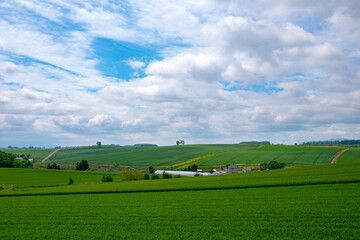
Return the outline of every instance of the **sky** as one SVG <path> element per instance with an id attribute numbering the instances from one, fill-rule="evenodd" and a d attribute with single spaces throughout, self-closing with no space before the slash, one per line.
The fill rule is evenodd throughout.
<path id="1" fill-rule="evenodd" d="M 177 140 L 185 140 L 185 144 L 214 143 L 237 143 L 243 141 L 268 141 L 281 144 L 292 144 L 307 141 L 342 138 L 360 139 L 360 1 L 308 0 L 281 0 L 277 1 L 243 0 L 120 0 L 75 1 L 71 0 L 0 0 L 0 147 L 15 146 L 66 146 L 95 145 L 97 141 L 107 144 L 121 144 L 152 143 L 160 145 L 174 145 Z"/>

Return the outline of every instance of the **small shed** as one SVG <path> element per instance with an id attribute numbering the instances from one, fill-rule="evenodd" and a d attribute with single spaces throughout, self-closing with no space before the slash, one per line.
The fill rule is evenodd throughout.
<path id="1" fill-rule="evenodd" d="M 227 171 L 225 172 L 230 173 L 238 173 L 238 171 L 237 166 L 228 166 Z"/>
<path id="2" fill-rule="evenodd" d="M 242 170 L 242 172 L 251 172 L 251 167 L 243 167 Z"/>

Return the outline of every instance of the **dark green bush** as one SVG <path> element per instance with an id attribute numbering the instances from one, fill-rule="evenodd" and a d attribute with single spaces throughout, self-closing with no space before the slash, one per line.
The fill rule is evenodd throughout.
<path id="1" fill-rule="evenodd" d="M 102 178 L 102 182 L 113 182 L 113 177 L 110 175 L 103 175 Z"/>
<path id="2" fill-rule="evenodd" d="M 160 179 L 160 176 L 156 174 L 152 174 L 151 177 L 152 180 L 156 179 Z"/>
<path id="3" fill-rule="evenodd" d="M 144 180 L 150 180 L 150 176 L 147 172 L 144 176 Z"/>
<path id="4" fill-rule="evenodd" d="M 167 179 L 172 178 L 172 175 L 168 173 L 163 172 L 163 177 L 162 175 L 163 179 Z"/>
<path id="5" fill-rule="evenodd" d="M 174 175 L 173 178 L 181 178 L 181 175 L 177 174 L 179 175 Z"/>
<path id="6" fill-rule="evenodd" d="M 271 160 L 269 163 L 265 162 L 261 163 L 260 166 L 260 170 L 265 170 L 270 169 L 268 170 L 275 169 L 279 169 L 284 167 L 285 165 L 286 164 L 282 162 L 278 162 L 274 160 Z"/>
<path id="7" fill-rule="evenodd" d="M 74 182 L 72 178 L 70 177 L 69 176 L 69 181 L 68 185 L 72 185 Z"/>
<path id="8" fill-rule="evenodd" d="M 50 164 L 49 162 L 47 165 L 47 169 L 60 169 L 60 165 L 59 165 L 54 162 L 55 163 Z"/>
<path id="9" fill-rule="evenodd" d="M 81 160 L 81 162 L 77 162 L 76 165 L 76 170 L 85 170 L 89 169 L 89 165 L 87 161 L 88 160 Z"/>

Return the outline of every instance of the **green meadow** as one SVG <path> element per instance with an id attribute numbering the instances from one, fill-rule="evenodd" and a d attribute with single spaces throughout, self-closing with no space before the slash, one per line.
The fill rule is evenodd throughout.
<path id="1" fill-rule="evenodd" d="M 307 185 L 335 183 L 360 182 L 360 164 L 356 162 L 343 163 L 298 167 L 294 168 L 235 174 L 198 177 L 190 177 L 167 179 L 132 181 L 120 181 L 120 177 L 114 177 L 115 182 L 109 183 L 104 183 L 100 182 L 102 174 L 89 172 L 80 172 L 78 177 L 74 171 L 52 170 L 39 170 L 36 172 L 30 172 L 34 169 L 2 169 L 2 176 L 13 176 L 12 179 L 22 179 L 23 171 L 29 171 L 28 177 L 23 180 L 30 179 L 32 173 L 35 179 L 43 179 L 42 181 L 34 180 L 28 185 L 23 186 L 34 186 L 32 187 L 22 187 L 21 183 L 16 184 L 17 188 L 0 190 L 0 195 L 21 195 L 54 194 L 95 193 L 113 193 L 136 192 L 169 191 L 202 190 L 239 188 L 252 188 L 282 186 Z M 5 177 L 1 180 L 0 185 L 7 185 L 16 180 L 7 180 Z M 70 174 L 75 181 L 73 185 L 67 185 Z M 36 183 L 42 188 L 37 187 Z M 49 179 L 48 185 L 46 179 Z M 54 177 L 51 175 L 53 171 Z"/>
<path id="2" fill-rule="evenodd" d="M 198 191 L 106 194 L 50 196 L 0 197 L 0 239 L 7 239 L 358 239 L 360 235 L 359 221 L 360 217 L 360 183 L 345 184 L 243 189 Z"/>
<path id="3" fill-rule="evenodd" d="M 78 162 L 84 159 L 93 164 L 115 164 L 127 166 L 169 166 L 174 165 L 178 166 L 183 164 L 194 163 L 201 166 L 235 164 L 257 164 L 266 161 L 276 160 L 291 164 L 317 164 L 330 163 L 336 152 L 345 148 L 339 147 L 304 147 L 298 146 L 268 145 L 247 145 L 225 144 L 205 144 L 201 145 L 167 146 L 165 147 L 143 147 L 123 146 L 101 147 L 103 148 L 91 147 L 62 149 L 55 154 L 50 161 L 61 163 L 71 163 Z"/>
<path id="4" fill-rule="evenodd" d="M 151 180 L 121 181 L 120 173 L 111 173 L 115 182 L 104 183 L 100 181 L 104 173 L 98 172 L 11 168 L 0 168 L 0 239 L 206 239 L 360 239 L 360 165 L 356 157 L 358 153 L 355 148 L 346 158 L 355 160 L 340 161 L 335 164 L 322 164 L 298 166 L 294 168 L 235 174 Z M 279 146 L 261 147 L 257 146 L 250 149 L 234 149 L 232 145 L 225 153 L 245 151 L 263 151 L 264 153 L 284 150 Z M 313 152 L 330 150 L 323 149 L 289 148 L 289 151 L 304 151 Z M 68 185 L 69 176 L 74 180 L 74 185 Z M 209 154 L 209 158 L 220 154 Z"/>
<path id="5" fill-rule="evenodd" d="M 356 161 L 360 162 L 360 147 L 354 147 L 352 148 L 351 148 L 342 154 L 338 160 L 338 162 L 351 162 Z"/>
<path id="6" fill-rule="evenodd" d="M 86 160 L 90 163 L 99 164 L 116 164 L 128 166 L 167 166 L 182 162 L 194 158 L 212 153 L 254 148 L 258 146 L 250 146 L 230 144 L 206 144 L 202 145 L 189 145 L 154 147 L 144 147 L 122 146 L 105 147 L 99 148 L 95 147 L 62 149 L 55 154 L 51 159 L 51 161 L 62 163 L 77 162 L 82 160 Z"/>
<path id="7" fill-rule="evenodd" d="M 238 164 L 257 164 L 262 162 L 274 160 L 291 164 L 326 164 L 330 163 L 336 152 L 337 152 L 345 148 L 336 147 L 332 148 L 322 147 L 312 147 L 290 146 L 261 146 L 260 147 L 243 150 L 231 151 L 220 153 L 204 159 L 196 163 L 199 165 L 215 165 Z"/>
<path id="8" fill-rule="evenodd" d="M 14 154 L 16 155 L 20 155 L 24 154 L 25 155 L 29 155 L 30 153 L 30 158 L 34 159 L 34 161 L 38 161 L 45 157 L 55 149 L 36 149 L 18 148 L 8 148 L 6 149 L 0 149 L 0 151 L 1 151 Z"/>
<path id="9" fill-rule="evenodd" d="M 20 188 L 24 187 L 28 188 L 35 187 L 50 187 L 62 185 L 67 185 L 70 177 L 73 179 L 75 184 L 96 183 L 100 183 L 104 173 L 93 172 L 75 171 L 51 170 L 46 169 L 30 168 L 0 168 L 0 186 L 11 186 L 16 188 Z M 110 175 L 114 176 L 114 181 L 120 181 L 120 173 L 106 173 L 106 175 Z"/>

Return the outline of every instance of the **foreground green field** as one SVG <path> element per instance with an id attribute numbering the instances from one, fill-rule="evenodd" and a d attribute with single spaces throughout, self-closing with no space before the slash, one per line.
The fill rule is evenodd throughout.
<path id="1" fill-rule="evenodd" d="M 7 239 L 359 239 L 360 233 L 360 207 L 359 203 L 360 195 L 360 184 L 343 184 L 308 186 L 243 189 L 182 192 L 162 192 L 148 193 L 53 196 L 3 197 L 0 200 L 0 239 Z"/>
<path id="2" fill-rule="evenodd" d="M 10 186 L 18 188 L 25 187 L 43 187 L 48 186 L 67 185 L 70 176 L 74 180 L 75 184 L 96 183 L 100 183 L 104 173 L 91 172 L 73 171 L 52 170 L 31 168 L 30 169 L 22 168 L 0 168 L 0 186 Z M 120 173 L 111 173 L 112 176 L 114 176 L 114 181 L 120 181 Z"/>
<path id="3" fill-rule="evenodd" d="M 356 162 L 340 163 L 332 165 L 328 164 L 324 165 L 308 166 L 304 166 L 295 168 L 236 174 L 195 177 L 171 179 L 152 180 L 148 180 L 125 182 L 101 183 L 96 182 L 98 178 L 94 177 L 94 182 L 86 184 L 79 182 L 72 185 L 68 185 L 52 187 L 17 188 L 12 190 L 5 189 L 0 191 L 0 196 L 9 195 L 25 195 L 48 194 L 63 194 L 86 193 L 99 193 L 155 191 L 177 191 L 207 189 L 221 189 L 240 188 L 259 187 L 282 186 L 319 184 L 353 182 L 360 182 L 360 164 Z M 64 185 L 68 182 L 68 178 L 64 178 Z M 12 182 L 5 179 L 4 181 L 8 184 Z M 68 174 L 66 170 L 62 172 Z M 27 171 L 32 169 L 23 169 Z M 51 174 L 46 176 L 50 178 Z M 44 183 L 46 181 L 44 176 Z"/>
<path id="4" fill-rule="evenodd" d="M 253 164 L 274 160 L 291 164 L 321 164 L 330 163 L 336 152 L 341 150 L 344 148 L 336 147 L 312 147 L 290 146 L 262 146 L 245 150 L 224 152 L 199 161 L 197 163 L 199 166 L 235 164 Z"/>
<path id="5" fill-rule="evenodd" d="M 8 148 L 6 149 L 0 149 L 0 151 L 1 151 L 14 154 L 17 155 L 22 155 L 22 154 L 26 155 L 30 154 L 30 158 L 35 159 L 33 160 L 38 161 L 45 157 L 55 149 L 36 149 L 18 148 Z"/>
<path id="6" fill-rule="evenodd" d="M 75 162 L 86 160 L 90 163 L 99 164 L 116 164 L 130 166 L 168 166 L 194 158 L 212 153 L 218 152 L 229 151 L 254 148 L 258 146 L 250 146 L 226 144 L 205 144 L 203 145 L 166 146 L 162 147 L 144 147 L 120 146 L 97 148 L 96 147 L 80 148 L 62 149 L 51 158 L 51 161 L 62 163 Z"/>
<path id="7" fill-rule="evenodd" d="M 53 156 L 50 160 L 60 163 L 71 163 L 80 161 L 84 159 L 95 164 L 115 164 L 129 166 L 165 166 L 178 165 L 196 162 L 196 164 L 201 166 L 235 164 L 251 164 L 274 160 L 285 162 L 291 164 L 317 164 L 330 163 L 336 152 L 345 149 L 340 147 L 309 147 L 293 146 L 271 145 L 268 146 L 254 145 L 216 144 L 209 144 L 205 145 L 194 145 L 176 146 L 154 147 L 135 147 L 127 146 L 123 147 L 117 146 L 100 148 L 92 147 L 82 148 L 62 149 Z"/>

